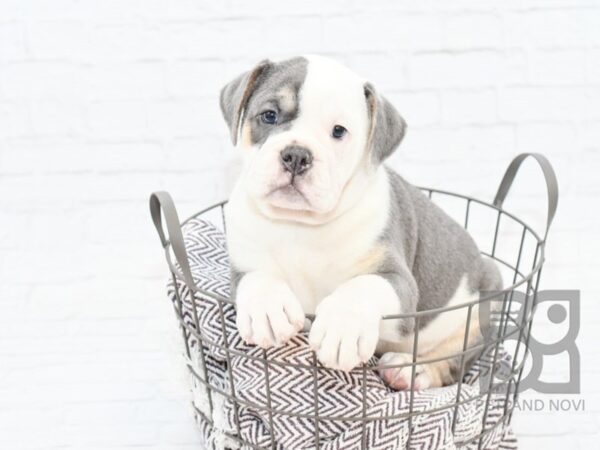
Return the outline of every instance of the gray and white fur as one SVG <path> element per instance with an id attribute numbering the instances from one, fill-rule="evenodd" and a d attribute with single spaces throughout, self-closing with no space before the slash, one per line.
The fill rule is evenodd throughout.
<path id="1" fill-rule="evenodd" d="M 247 342 L 266 347 L 282 344 L 303 327 L 306 313 L 316 314 L 308 337 L 320 361 L 327 366 L 348 371 L 377 352 L 385 364 L 400 364 L 412 361 L 414 320 L 381 320 L 384 315 L 413 313 L 476 300 L 481 292 L 502 288 L 498 268 L 490 261 L 483 259 L 469 234 L 419 190 L 383 164 L 401 142 L 407 126 L 397 110 L 371 84 L 348 69 L 328 59 L 310 55 L 277 62 L 263 61 L 225 86 L 221 93 L 221 108 L 234 145 L 239 148 L 244 161 L 242 173 L 232 193 L 227 209 L 227 234 L 232 266 L 232 295 L 236 298 L 239 331 Z M 461 352 L 465 333 L 466 307 L 449 313 L 424 315 L 419 322 L 419 358 L 423 360 Z M 458 359 L 418 365 L 415 388 L 445 385 L 456 380 Z M 398 390 L 411 386 L 411 367 L 381 369 L 383 380 Z M 468 333 L 471 346 L 481 337 L 476 316 Z"/>

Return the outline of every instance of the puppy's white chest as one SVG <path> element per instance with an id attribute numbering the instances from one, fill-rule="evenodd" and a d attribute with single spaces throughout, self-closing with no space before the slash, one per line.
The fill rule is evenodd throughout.
<path id="1" fill-rule="evenodd" d="M 305 313 L 313 313 L 319 302 L 345 281 L 365 271 L 367 265 L 374 264 L 379 252 L 374 230 L 341 229 L 331 230 L 305 230 L 278 226 L 273 224 L 265 224 L 256 229 L 228 227 L 228 239 L 230 243 L 232 261 L 239 270 L 244 271 L 260 270 L 274 274 L 286 281 L 300 302 Z"/>
<path id="2" fill-rule="evenodd" d="M 367 243 L 368 238 L 363 240 L 355 236 L 354 240 L 349 232 L 345 236 L 339 235 L 336 239 L 330 238 L 325 241 L 317 236 L 312 246 L 305 242 L 291 244 L 286 250 L 277 255 L 273 255 L 277 266 L 298 298 L 306 313 L 314 313 L 317 305 L 325 297 L 330 294 L 341 284 L 354 276 L 358 275 L 361 270 L 361 261 L 369 251 Z"/>
<path id="3" fill-rule="evenodd" d="M 314 313 L 319 302 L 346 281 L 355 276 L 376 271 L 386 252 L 378 241 L 387 223 L 388 206 L 386 194 L 379 191 L 359 202 L 342 216 L 330 223 L 318 226 L 303 225 L 272 221 L 253 210 L 243 193 L 234 191 L 227 207 L 227 229 L 229 252 L 235 268 L 242 272 L 263 271 L 281 278 L 286 281 L 300 302 L 305 313 Z"/>

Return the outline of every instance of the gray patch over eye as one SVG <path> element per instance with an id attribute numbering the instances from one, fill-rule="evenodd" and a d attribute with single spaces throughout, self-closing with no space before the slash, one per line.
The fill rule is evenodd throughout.
<path id="1" fill-rule="evenodd" d="M 306 76 L 308 61 L 303 56 L 275 63 L 265 60 L 252 70 L 241 75 L 224 87 L 221 93 L 221 108 L 225 119 L 229 126 L 233 144 L 237 142 L 237 134 L 241 125 L 250 127 L 250 139 L 252 144 L 261 144 L 265 142 L 269 135 L 289 129 L 291 121 L 299 115 L 299 94 Z M 277 124 L 268 124 L 260 120 L 260 113 L 270 109 L 275 110 L 278 115 Z"/>
<path id="2" fill-rule="evenodd" d="M 220 97 L 220 105 L 223 116 L 229 128 L 232 141 L 234 145 L 237 143 L 237 135 L 244 111 L 253 91 L 260 83 L 266 71 L 272 64 L 269 60 L 264 60 L 251 70 L 240 75 L 230 82 L 221 90 Z"/>
<path id="3" fill-rule="evenodd" d="M 370 120 L 370 125 L 368 141 L 368 147 L 372 154 L 372 160 L 375 164 L 379 164 L 391 155 L 401 142 L 405 134 L 406 127 L 406 123 L 392 104 L 382 96 L 377 93 L 375 89 L 370 83 L 365 83 L 364 90 L 368 108 Z"/>
<path id="4" fill-rule="evenodd" d="M 292 121 L 299 116 L 299 97 L 306 75 L 308 62 L 303 56 L 274 64 L 261 84 L 253 93 L 249 101 L 245 118 L 245 122 L 250 128 L 250 138 L 253 145 L 262 145 L 270 135 L 287 130 L 291 127 Z M 278 120 L 276 125 L 265 124 L 257 118 L 264 109 L 274 108 L 278 114 Z"/>

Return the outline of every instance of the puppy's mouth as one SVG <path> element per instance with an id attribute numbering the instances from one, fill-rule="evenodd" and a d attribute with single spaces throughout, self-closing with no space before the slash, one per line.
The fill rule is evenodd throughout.
<path id="1" fill-rule="evenodd" d="M 310 206 L 310 202 L 300 187 L 297 180 L 292 177 L 287 183 L 281 184 L 274 187 L 266 196 L 273 205 L 279 208 L 298 210 L 307 210 Z"/>

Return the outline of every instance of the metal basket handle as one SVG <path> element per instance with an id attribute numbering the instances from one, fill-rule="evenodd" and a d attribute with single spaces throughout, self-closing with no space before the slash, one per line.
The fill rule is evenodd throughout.
<path id="1" fill-rule="evenodd" d="M 513 159 L 509 165 L 503 177 L 493 202 L 494 206 L 501 208 L 516 175 L 523 161 L 528 157 L 533 157 L 541 167 L 546 182 L 548 202 L 546 228 L 543 241 L 545 241 L 550 227 L 556 212 L 558 201 L 558 185 L 555 172 L 547 158 L 541 154 L 537 153 L 522 153 Z"/>
<path id="2" fill-rule="evenodd" d="M 152 219 L 164 250 L 168 253 L 169 243 L 172 248 L 176 259 L 181 269 L 182 275 L 189 288 L 196 289 L 189 265 L 188 257 L 183 238 L 180 221 L 172 198 L 168 192 L 162 191 L 152 193 L 149 200 L 150 211 Z M 168 232 L 168 240 L 165 234 L 162 222 L 162 215 L 164 215 Z"/>

